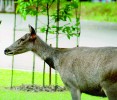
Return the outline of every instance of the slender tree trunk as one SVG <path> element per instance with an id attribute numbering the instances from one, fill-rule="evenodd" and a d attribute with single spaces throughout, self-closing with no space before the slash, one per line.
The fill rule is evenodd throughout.
<path id="1" fill-rule="evenodd" d="M 35 74 L 35 61 L 36 57 L 35 59 L 35 54 L 33 54 L 33 63 L 32 76 L 32 86 L 34 86 Z M 35 30 L 37 34 L 37 30 L 38 18 L 38 13 L 36 14 L 35 23 Z M 38 12 L 38 3 L 37 1 L 36 9 Z"/>
<path id="2" fill-rule="evenodd" d="M 15 8 L 14 19 L 14 27 L 13 32 L 14 30 L 13 35 L 13 42 L 15 42 L 15 38 L 16 30 L 15 32 L 16 28 L 16 6 L 15 4 Z M 12 56 L 12 66 L 11 79 L 11 89 L 13 86 L 13 82 L 14 70 L 14 56 Z M 4 2 L 5 2 L 5 1 L 4 0 Z"/>
<path id="3" fill-rule="evenodd" d="M 56 48 L 58 48 L 58 43 L 59 39 L 58 41 L 59 31 L 59 14 L 60 4 L 60 0 L 57 0 L 57 20 L 56 27 L 57 25 L 56 32 Z M 57 88 L 58 83 L 57 80 L 57 71 L 55 69 L 55 91 Z"/>

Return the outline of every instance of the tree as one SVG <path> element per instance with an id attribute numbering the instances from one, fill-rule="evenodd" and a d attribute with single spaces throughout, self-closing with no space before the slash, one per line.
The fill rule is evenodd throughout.
<path id="1" fill-rule="evenodd" d="M 74 9 L 78 9 L 78 4 L 81 3 L 77 0 L 72 0 L 71 2 L 67 2 L 64 0 L 63 1 L 61 0 L 59 12 L 59 21 L 65 22 L 65 24 L 59 26 L 59 29 L 60 33 L 65 34 L 68 38 L 69 40 L 72 36 L 76 36 L 79 37 L 79 33 L 78 35 L 77 30 L 79 30 L 81 29 L 77 27 L 80 25 L 79 18 L 77 18 L 76 23 L 72 23 L 71 25 L 71 23 L 73 20 L 72 16 L 73 17 L 75 17 L 74 10 Z M 47 6 L 46 6 L 48 3 L 48 8 L 51 14 L 50 16 L 49 14 L 50 19 L 51 17 L 52 19 L 55 23 L 57 22 L 57 14 L 56 9 L 53 11 L 52 12 L 53 6 L 56 6 L 57 0 L 27 0 L 29 1 L 22 0 L 18 0 L 17 3 L 18 4 L 17 9 L 17 13 L 18 11 L 25 20 L 27 15 L 36 16 L 37 14 L 41 14 L 46 15 L 47 10 Z M 48 33 L 52 34 L 56 33 L 56 28 L 57 28 L 56 24 L 53 24 L 54 25 L 49 26 L 48 29 Z M 47 30 L 47 25 L 40 28 L 41 33 L 42 32 L 46 32 Z M 36 5 L 38 6 L 38 10 L 36 9 Z"/>
<path id="2" fill-rule="evenodd" d="M 27 16 L 27 15 L 36 16 L 40 14 L 42 15 L 46 15 L 47 17 L 47 25 L 41 27 L 40 30 L 41 32 L 46 33 L 46 43 L 47 41 L 48 34 L 56 34 L 56 46 L 58 49 L 58 35 L 61 34 L 65 34 L 68 38 L 69 39 L 74 36 L 76 36 L 78 38 L 80 35 L 80 26 L 79 28 L 80 23 L 78 13 L 79 15 L 77 8 L 78 10 L 79 4 L 80 2 L 77 0 L 46 0 L 18 0 L 17 3 L 18 4 L 17 9 L 17 13 L 18 11 L 25 20 Z M 45 67 L 44 65 L 43 72 L 43 86 L 45 86 Z M 57 72 L 55 75 L 55 88 L 56 90 L 57 82 Z M 52 19 L 53 22 L 54 20 L 53 24 L 50 25 Z M 60 24 L 61 21 L 64 24 Z M 67 2 L 70 1 L 72 2 Z M 73 20 L 76 19 L 75 21 Z M 78 41 L 77 44 L 78 46 Z M 54 8 L 54 12 L 53 10 Z M 44 64 L 45 66 L 45 63 Z M 33 67 L 34 69 L 34 66 Z M 34 77 L 33 78 L 34 80 Z M 34 84 L 34 81 L 33 82 Z"/>

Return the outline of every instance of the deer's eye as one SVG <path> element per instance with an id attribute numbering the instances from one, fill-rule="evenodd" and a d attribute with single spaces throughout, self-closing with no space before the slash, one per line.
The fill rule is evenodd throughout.
<path id="1" fill-rule="evenodd" d="M 22 44 L 23 43 L 25 39 L 24 40 L 23 38 L 19 40 L 18 43 L 18 44 Z"/>
<path id="2" fill-rule="evenodd" d="M 21 41 L 22 41 L 26 40 L 22 38 Z"/>

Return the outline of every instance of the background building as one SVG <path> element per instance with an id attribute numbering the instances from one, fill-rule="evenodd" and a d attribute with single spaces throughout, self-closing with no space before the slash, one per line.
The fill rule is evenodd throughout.
<path id="1" fill-rule="evenodd" d="M 14 12 L 14 0 L 0 0 L 0 12 Z"/>

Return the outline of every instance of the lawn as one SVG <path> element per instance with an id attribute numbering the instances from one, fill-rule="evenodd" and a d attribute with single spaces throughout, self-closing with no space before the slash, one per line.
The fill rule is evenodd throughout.
<path id="1" fill-rule="evenodd" d="M 101 21 L 105 22 L 103 21 L 110 22 L 116 22 L 117 24 L 117 2 L 105 3 L 103 3 L 99 2 L 101 3 L 86 2 L 82 2 L 81 5 L 81 19 L 86 20 L 94 20 L 99 21 L 103 22 Z"/>
<path id="2" fill-rule="evenodd" d="M 70 91 L 60 92 L 39 92 L 37 93 L 33 92 L 29 92 L 19 91 L 7 89 L 4 87 L 10 87 L 11 74 L 11 70 L 1 69 L 0 70 L 0 74 L 1 72 L 0 79 L 0 100 L 71 100 L 71 96 L 69 92 Z M 13 86 L 18 86 L 24 84 L 31 84 L 32 75 L 31 72 L 21 71 L 19 71 L 15 70 L 14 73 L 14 77 Z M 82 96 L 82 100 L 107 100 L 107 98 L 104 98 L 92 96 L 84 94 Z M 40 85 L 42 85 L 42 73 L 36 72 L 35 75 L 35 84 Z M 60 76 L 58 76 L 58 85 L 62 85 L 63 87 L 63 84 L 60 78 Z M 46 85 L 48 85 L 48 74 L 46 74 Z M 52 75 L 52 79 L 53 79 L 52 83 L 54 86 L 54 75 Z"/>
<path id="3" fill-rule="evenodd" d="M 71 97 L 69 92 L 68 91 L 64 92 L 53 92 L 55 93 L 51 92 L 53 93 L 43 92 L 36 93 L 32 92 L 28 92 L 16 91 L 12 91 L 4 89 L 1 89 L 0 92 L 0 100 L 71 100 Z M 82 96 L 82 100 L 108 100 L 105 98 L 91 96 L 84 94 Z"/>

